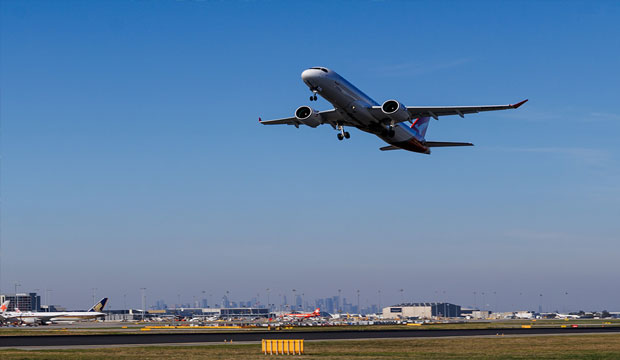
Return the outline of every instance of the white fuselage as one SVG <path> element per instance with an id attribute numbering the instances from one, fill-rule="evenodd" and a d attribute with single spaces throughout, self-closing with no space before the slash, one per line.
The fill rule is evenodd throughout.
<path id="1" fill-rule="evenodd" d="M 372 115 L 368 109 L 379 104 L 341 76 L 334 71 L 324 68 L 311 68 L 302 72 L 301 77 L 305 84 L 314 92 L 319 94 L 325 99 L 332 104 L 342 117 L 347 119 L 352 123 L 356 124 L 359 129 L 366 132 L 375 134 L 383 140 L 390 144 L 407 142 L 412 140 L 423 141 L 408 126 L 401 124 L 395 124 L 393 127 L 395 134 L 391 137 L 387 137 L 383 135 L 385 131 L 385 125 L 382 125 L 379 120 Z"/>
<path id="2" fill-rule="evenodd" d="M 91 311 L 85 312 L 33 312 L 29 311 L 25 312 L 16 312 L 12 311 L 10 312 L 5 312 L 1 314 L 8 322 L 12 322 L 16 321 L 21 322 L 69 322 L 93 319 L 106 316 L 104 313 Z"/>

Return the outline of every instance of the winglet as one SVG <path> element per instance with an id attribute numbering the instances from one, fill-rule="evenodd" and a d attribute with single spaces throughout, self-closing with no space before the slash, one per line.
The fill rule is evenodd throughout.
<path id="1" fill-rule="evenodd" d="M 529 100 L 530 99 L 526 99 L 522 101 L 515 104 L 511 104 L 511 107 L 514 109 L 518 108 Z"/>
<path id="2" fill-rule="evenodd" d="M 259 122 L 262 122 L 262 120 L 260 116 L 258 119 Z M 526 99 L 526 101 L 527 101 L 527 100 Z"/>

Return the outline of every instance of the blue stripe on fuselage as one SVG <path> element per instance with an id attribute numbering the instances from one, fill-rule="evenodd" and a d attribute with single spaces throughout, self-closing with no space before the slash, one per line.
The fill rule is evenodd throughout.
<path id="1" fill-rule="evenodd" d="M 344 85 L 345 85 L 351 90 L 358 93 L 357 95 L 361 98 L 357 99 L 358 100 L 362 100 L 367 102 L 372 106 L 379 106 L 379 104 L 367 95 L 352 84 L 347 80 L 338 74 L 334 72 L 332 72 L 336 75 L 337 79 L 335 79 Z"/>
<path id="2" fill-rule="evenodd" d="M 400 123 L 395 125 L 405 130 L 419 141 L 423 141 L 425 140 L 423 136 L 421 136 L 415 128 L 412 128 L 402 123 Z"/>

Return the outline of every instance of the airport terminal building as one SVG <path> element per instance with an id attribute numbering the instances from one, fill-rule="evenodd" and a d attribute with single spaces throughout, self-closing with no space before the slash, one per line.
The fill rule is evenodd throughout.
<path id="1" fill-rule="evenodd" d="M 405 319 L 409 318 L 422 319 L 430 319 L 436 317 L 461 317 L 461 306 L 449 303 L 405 303 L 383 308 L 383 319 Z"/>
<path id="2" fill-rule="evenodd" d="M 145 314 L 140 309 L 117 310 L 109 310 L 105 311 L 106 315 L 106 320 L 136 320 L 154 318 L 168 317 L 201 318 L 205 319 L 210 318 L 216 318 L 226 320 L 247 320 L 263 318 L 265 319 L 274 316 L 267 308 L 179 308 L 177 309 L 155 310 L 147 310 Z"/>
<path id="3" fill-rule="evenodd" d="M 0 294 L 0 304 L 7 300 L 10 301 L 7 310 L 9 311 L 13 311 L 17 308 L 22 311 L 41 311 L 41 300 L 40 296 L 35 293 L 19 293 L 15 294 Z"/>

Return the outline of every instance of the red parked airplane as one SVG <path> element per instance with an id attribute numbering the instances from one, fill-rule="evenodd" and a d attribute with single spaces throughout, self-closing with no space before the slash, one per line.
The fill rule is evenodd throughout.
<path id="1" fill-rule="evenodd" d="M 319 317 L 320 315 L 320 308 L 316 308 L 312 313 L 296 313 L 284 314 L 283 317 L 291 317 L 303 319 L 314 317 Z"/>

